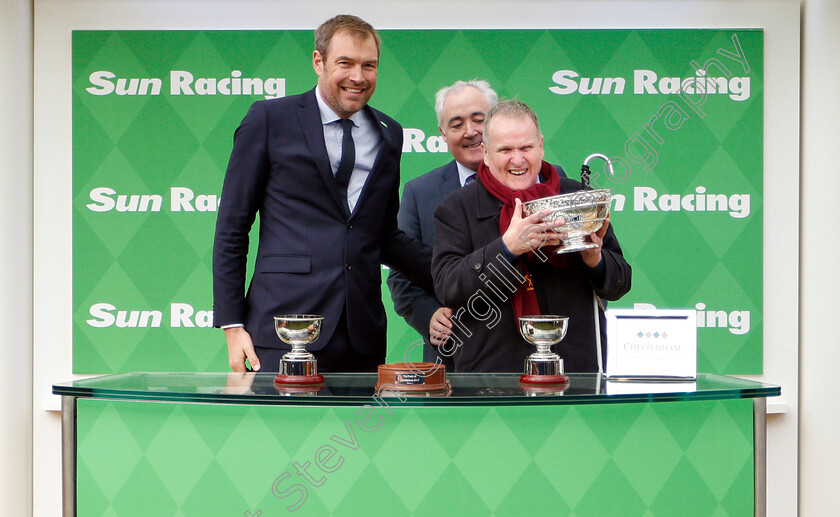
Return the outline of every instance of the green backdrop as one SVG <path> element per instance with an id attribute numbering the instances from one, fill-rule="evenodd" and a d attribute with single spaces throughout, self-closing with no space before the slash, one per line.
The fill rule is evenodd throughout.
<path id="1" fill-rule="evenodd" d="M 636 303 L 698 310 L 698 370 L 726 374 L 759 374 L 762 369 L 762 217 L 763 31 L 735 30 L 384 30 L 378 87 L 371 104 L 399 120 L 406 130 L 402 172 L 404 182 L 452 159 L 438 135 L 433 105 L 436 90 L 459 79 L 486 78 L 503 97 L 517 97 L 532 106 L 539 116 L 546 143 L 546 160 L 563 165 L 569 175 L 577 178 L 582 160 L 595 151 L 614 157 L 618 167 L 614 178 L 598 170 L 602 162 L 593 162 L 598 186 L 615 190 L 612 221 L 634 275 L 632 292 L 610 307 L 631 307 Z M 301 93 L 314 85 L 312 31 L 73 31 L 73 372 L 78 373 L 227 370 L 227 355 L 222 332 L 211 328 L 211 257 L 215 212 L 234 131 L 252 102 L 265 96 Z M 383 283 L 383 298 L 389 319 L 389 360 L 401 360 L 405 347 L 418 337 L 395 313 Z M 697 86 L 698 68 L 715 81 L 715 89 Z"/>

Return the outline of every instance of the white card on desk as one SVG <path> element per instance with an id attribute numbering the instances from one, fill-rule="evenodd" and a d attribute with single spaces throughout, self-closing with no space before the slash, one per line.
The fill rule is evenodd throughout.
<path id="1" fill-rule="evenodd" d="M 620 309 L 610 309 L 606 312 L 608 337 L 606 376 L 611 379 L 621 378 L 640 379 L 667 379 L 684 380 L 696 378 L 697 343 L 696 310 Z"/>

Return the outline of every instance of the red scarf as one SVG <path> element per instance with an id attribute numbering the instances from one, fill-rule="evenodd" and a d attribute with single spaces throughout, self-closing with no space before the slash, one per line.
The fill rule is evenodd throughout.
<path id="1" fill-rule="evenodd" d="M 478 175 L 483 186 L 495 197 L 503 203 L 500 213 L 500 234 L 504 234 L 511 222 L 515 207 L 515 199 L 519 198 L 523 203 L 529 201 L 559 194 L 561 190 L 560 179 L 556 169 L 544 160 L 541 165 L 540 174 L 543 183 L 537 183 L 527 189 L 521 190 L 514 190 L 499 182 L 492 174 L 484 162 L 479 165 Z M 512 306 L 516 317 L 541 314 L 538 302 L 527 266 L 528 259 L 519 261 L 522 271 L 522 275 L 528 280 L 523 284 L 519 285 L 511 300 Z M 528 256 L 533 255 L 532 251 Z"/>

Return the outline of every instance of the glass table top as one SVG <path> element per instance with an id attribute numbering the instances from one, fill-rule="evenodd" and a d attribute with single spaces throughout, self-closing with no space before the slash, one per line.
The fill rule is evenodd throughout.
<path id="1" fill-rule="evenodd" d="M 599 374 L 569 374 L 570 381 L 567 385 L 526 386 L 519 383 L 520 373 L 447 373 L 450 389 L 430 393 L 412 394 L 382 390 L 378 396 L 374 388 L 378 376 L 373 373 L 324 373 L 325 383 L 320 389 L 281 386 L 274 383 L 275 373 L 128 373 L 102 376 L 53 385 L 53 393 L 64 396 L 155 401 L 215 403 L 226 404 L 357 406 L 374 403 L 401 406 L 433 405 L 448 406 L 575 404 L 704 400 L 780 396 L 780 387 L 750 380 L 711 374 L 698 374 L 696 381 L 609 381 Z"/>

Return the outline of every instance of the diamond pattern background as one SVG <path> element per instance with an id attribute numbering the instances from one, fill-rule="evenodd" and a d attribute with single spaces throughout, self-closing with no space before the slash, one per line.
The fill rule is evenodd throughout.
<path id="1" fill-rule="evenodd" d="M 614 182 L 603 174 L 595 182 L 625 197 L 624 208 L 613 210 L 612 221 L 634 273 L 632 292 L 610 307 L 630 307 L 635 303 L 651 303 L 661 308 L 692 308 L 702 303 L 708 311 L 750 311 L 750 331 L 738 335 L 727 328 L 698 328 L 698 371 L 728 374 L 759 374 L 762 368 L 763 138 L 763 32 L 759 30 L 463 30 L 383 31 L 380 79 L 372 104 L 428 137 L 439 134 L 433 108 L 435 91 L 456 80 L 477 77 L 489 80 L 502 97 L 516 97 L 528 103 L 539 114 L 549 162 L 561 164 L 571 177 L 578 177 L 581 161 L 594 151 L 625 159 L 630 175 Z M 287 95 L 307 91 L 316 81 L 311 67 L 312 31 L 74 31 L 73 36 L 73 365 L 74 373 L 114 373 L 130 371 L 220 371 L 228 369 L 223 336 L 194 314 L 192 327 L 171 325 L 171 303 L 188 304 L 195 312 L 212 310 L 211 264 L 215 211 L 172 211 L 170 188 L 188 188 L 197 196 L 219 196 L 235 129 L 256 96 L 170 95 L 169 73 L 174 70 L 187 71 L 197 78 L 229 78 L 235 69 L 244 77 L 283 78 Z M 692 60 L 718 76 L 725 72 L 750 78 L 750 98 L 737 102 L 724 95 L 709 95 L 697 114 L 678 95 L 633 93 L 633 70 L 651 70 L 659 77 L 693 77 Z M 723 211 L 645 211 L 634 203 L 635 187 L 654 188 L 659 195 L 693 195 L 700 186 L 709 194 L 750 195 L 750 215 L 739 219 Z M 573 70 L 581 78 L 626 78 L 624 94 L 557 95 L 549 90 L 557 70 Z M 104 70 L 124 79 L 161 78 L 161 95 L 91 95 L 90 75 Z M 115 319 L 121 311 L 160 311 L 161 326 L 99 328 L 89 324 L 93 304 L 111 303 Z M 91 211 L 91 190 L 102 187 L 112 188 L 117 206 L 130 206 L 131 195 L 162 196 L 160 212 Z M 388 318 L 389 361 L 402 361 L 406 348 L 419 337 L 394 312 L 388 289 L 382 291 Z M 423 141 L 423 151 L 404 152 L 402 163 L 403 182 L 451 160 L 450 154 L 430 152 Z M 626 157 L 628 139 L 643 137 L 656 155 L 656 166 L 646 168 Z M 652 118 L 667 102 L 686 113 L 679 129 L 670 130 Z M 717 52 L 734 49 L 734 34 L 747 61 L 743 65 Z M 648 128 L 653 127 L 663 142 L 656 143 Z M 419 347 L 410 359 L 420 359 Z"/>
<path id="2" fill-rule="evenodd" d="M 627 404 L 502 407 L 396 407 L 377 431 L 365 432 L 354 423 L 356 408 L 164 404 L 79 398 L 78 403 L 78 502 L 81 516 L 107 516 L 256 515 L 281 515 L 301 498 L 300 492 L 283 492 L 296 484 L 306 487 L 306 499 L 294 515 L 521 515 L 525 511 L 542 515 L 703 516 L 748 516 L 753 510 L 752 402 L 748 399 Z M 315 465 L 316 450 L 331 445 L 343 462 L 334 472 L 325 473 Z M 314 486 L 296 474 L 296 464 L 321 486 Z"/>

